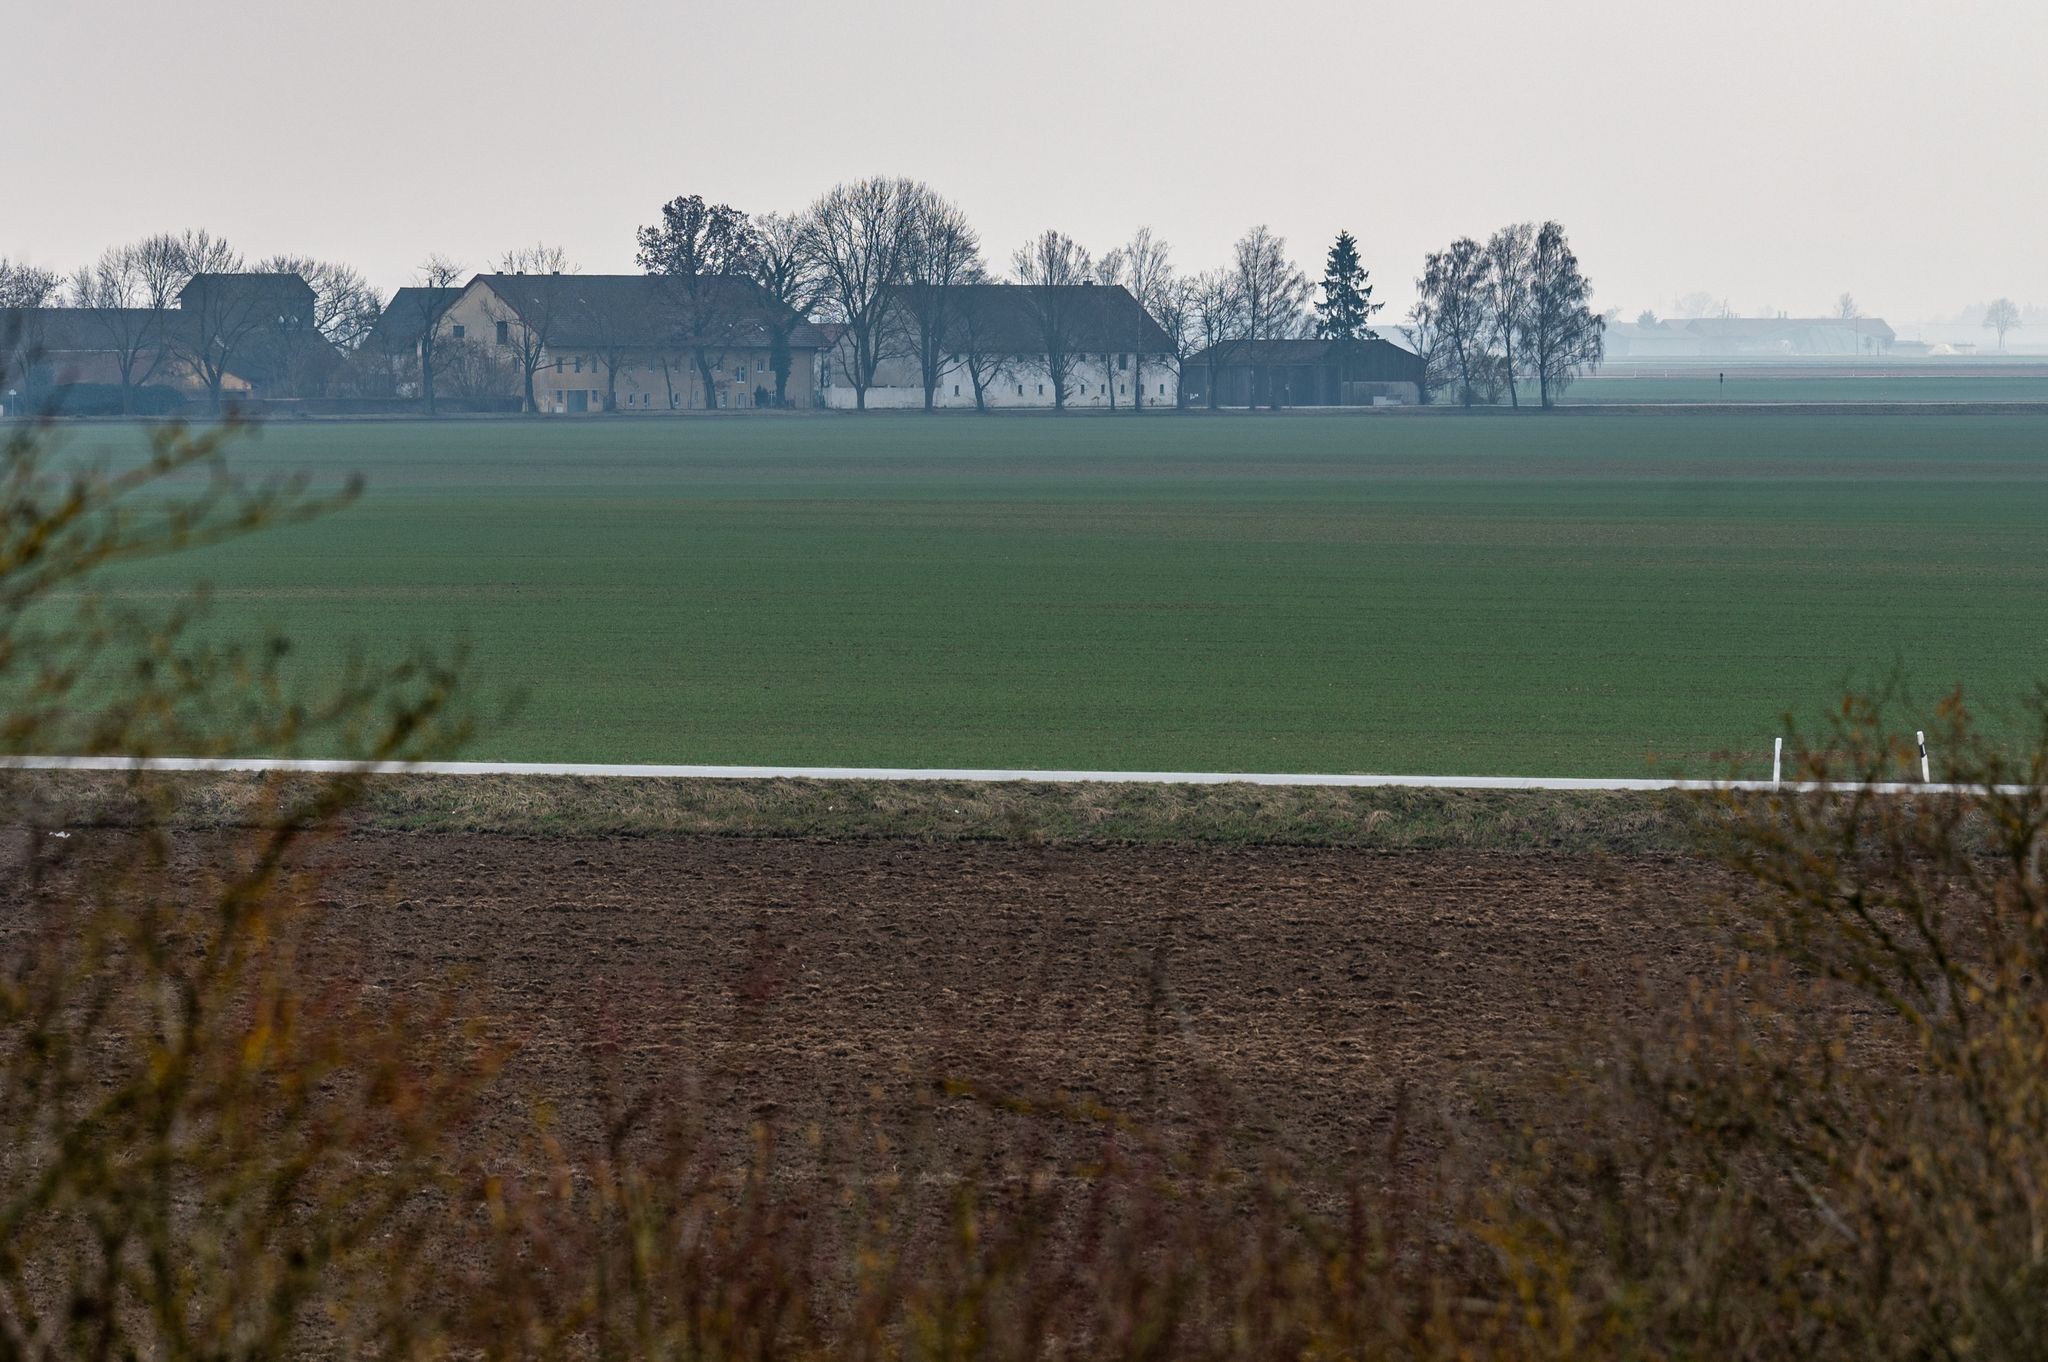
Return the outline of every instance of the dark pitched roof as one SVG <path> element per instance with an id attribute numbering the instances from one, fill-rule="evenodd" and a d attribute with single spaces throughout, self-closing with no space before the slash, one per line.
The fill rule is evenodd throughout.
<path id="1" fill-rule="evenodd" d="M 824 344 L 815 327 L 766 295 L 752 280 L 737 276 L 711 276 L 701 279 L 695 309 L 687 305 L 676 281 L 660 275 L 493 274 L 475 276 L 518 313 L 536 324 L 546 318 L 549 344 L 554 348 L 597 347 L 610 343 L 650 348 L 689 343 L 708 318 L 715 317 L 721 343 L 739 346 L 765 346 L 775 326 L 794 323 L 789 338 L 793 348 L 815 348 Z"/>
<path id="2" fill-rule="evenodd" d="M 236 272 L 232 273 L 202 273 L 193 276 L 178 295 L 180 308 L 193 308 L 206 297 L 217 295 L 232 297 L 236 306 L 249 304 L 278 309 L 279 315 L 310 318 L 315 291 L 299 274 L 291 272 Z"/>
<path id="3" fill-rule="evenodd" d="M 463 292 L 461 287 L 406 286 L 396 290 L 388 304 L 364 339 L 364 347 L 383 353 L 402 354 L 414 352 L 422 335 Z"/>
<path id="4" fill-rule="evenodd" d="M 63 307 L 0 310 L 0 339 L 48 353 L 98 352 L 116 348 L 114 337 L 147 335 L 159 325 L 169 327 L 177 322 L 176 311 L 155 312 L 149 309 L 96 309 Z"/>
<path id="5" fill-rule="evenodd" d="M 1119 285 L 1060 285 L 976 284 L 951 286 L 942 290 L 944 300 L 956 316 L 972 310 L 990 353 L 1032 354 L 1044 349 L 1044 316 L 1049 306 L 1058 306 L 1059 326 L 1078 352 L 1172 353 L 1172 342 L 1127 289 Z M 907 285 L 891 289 L 901 315 L 919 291 Z"/>
<path id="6" fill-rule="evenodd" d="M 1346 343 L 1320 339 L 1227 341 L 1216 344 L 1189 359 L 1189 365 L 1250 366 L 1302 366 L 1337 362 Z M 1382 378 L 1394 381 L 1421 381 L 1424 365 L 1420 357 L 1405 348 L 1381 337 L 1351 344 L 1348 367 L 1351 376 L 1368 380 Z"/>

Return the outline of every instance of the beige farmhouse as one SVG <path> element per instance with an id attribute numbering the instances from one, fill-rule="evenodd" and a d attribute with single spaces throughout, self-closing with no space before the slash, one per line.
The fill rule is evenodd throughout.
<path id="1" fill-rule="evenodd" d="M 435 352 L 450 391 L 490 390 L 522 396 L 541 412 L 647 414 L 691 409 L 806 408 L 817 404 L 817 354 L 824 340 L 817 328 L 743 278 L 718 276 L 678 281 L 661 275 L 478 274 L 438 313 Z"/>

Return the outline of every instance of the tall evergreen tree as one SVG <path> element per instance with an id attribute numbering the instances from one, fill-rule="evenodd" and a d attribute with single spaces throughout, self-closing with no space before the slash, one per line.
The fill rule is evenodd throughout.
<path id="1" fill-rule="evenodd" d="M 1355 238 L 1347 231 L 1341 231 L 1328 254 L 1325 274 L 1320 284 L 1321 298 L 1315 304 L 1317 334 L 1321 339 L 1341 341 L 1362 341 L 1376 338 L 1369 325 L 1371 315 L 1383 306 L 1372 301 L 1373 288 L 1367 271 L 1362 267 Z"/>

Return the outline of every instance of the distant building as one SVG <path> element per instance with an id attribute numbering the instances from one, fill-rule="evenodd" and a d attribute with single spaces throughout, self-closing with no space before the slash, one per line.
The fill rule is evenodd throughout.
<path id="1" fill-rule="evenodd" d="M 481 385 L 480 372 L 505 393 L 523 393 L 526 359 L 539 360 L 533 380 L 537 408 L 544 412 L 574 414 L 610 410 L 628 414 L 701 408 L 744 409 L 777 405 L 777 359 L 786 355 L 779 402 L 796 408 L 816 406 L 817 353 L 823 341 L 817 329 L 740 277 L 709 277 L 687 291 L 663 275 L 477 274 L 438 316 L 437 355 L 459 369 L 456 389 Z M 393 339 L 403 338 L 394 321 Z"/>
<path id="2" fill-rule="evenodd" d="M 17 356 L 9 366 L 29 389 L 44 391 L 61 386 L 122 384 L 124 359 L 131 388 L 169 388 L 186 397 L 206 394 L 210 378 L 217 378 L 223 398 L 283 397 L 317 384 L 341 361 L 313 325 L 314 293 L 298 274 L 198 274 L 181 290 L 176 308 L 19 308 L 0 315 L 0 337 Z"/>
<path id="3" fill-rule="evenodd" d="M 1182 382 L 1190 407 L 1266 407 L 1365 406 L 1390 403 L 1419 404 L 1426 366 L 1422 358 L 1394 343 L 1378 338 L 1360 342 L 1313 340 L 1227 341 L 1191 357 L 1183 367 Z"/>
<path id="4" fill-rule="evenodd" d="M 420 344 L 438 323 L 442 315 L 464 291 L 459 287 L 406 286 L 396 290 L 362 342 L 361 353 L 378 358 L 389 370 L 393 389 L 402 395 L 418 396 Z"/>
<path id="5" fill-rule="evenodd" d="M 1651 324 L 1610 322 L 1605 331 L 1606 358 L 1611 361 L 1685 357 L 1713 358 L 1766 357 L 1854 357 L 1887 353 L 1896 341 L 1895 331 L 1880 318 L 1785 318 L 1671 318 Z"/>
<path id="6" fill-rule="evenodd" d="M 1679 323 L 1661 321 L 1652 323 L 1608 321 L 1602 331 L 1605 361 L 1698 357 L 1706 354 L 1706 343 L 1703 337 L 1686 329 Z"/>
<path id="7" fill-rule="evenodd" d="M 1177 406 L 1178 385 L 1172 342 L 1127 289 L 1120 286 L 981 284 L 947 288 L 934 295 L 931 311 L 942 319 L 940 378 L 933 405 L 949 409 L 975 409 L 978 375 L 982 407 L 1007 409 L 1055 407 L 1052 349 L 1066 378 L 1066 404 L 1071 410 Z M 865 397 L 869 410 L 923 407 L 922 339 L 915 315 L 917 294 L 907 287 L 889 290 L 891 306 L 883 354 Z M 857 406 L 851 339 L 841 327 L 822 372 L 824 405 L 847 410 Z"/>

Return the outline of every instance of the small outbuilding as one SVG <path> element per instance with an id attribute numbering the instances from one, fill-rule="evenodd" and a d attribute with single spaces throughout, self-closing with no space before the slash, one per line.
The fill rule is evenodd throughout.
<path id="1" fill-rule="evenodd" d="M 1184 362 L 1181 379 L 1186 405 L 1193 407 L 1257 407 L 1364 406 L 1420 403 L 1426 366 L 1423 358 L 1389 341 L 1377 338 L 1363 341 L 1299 340 L 1225 341 L 1206 349 Z"/>

